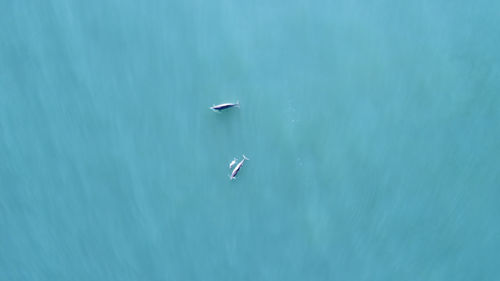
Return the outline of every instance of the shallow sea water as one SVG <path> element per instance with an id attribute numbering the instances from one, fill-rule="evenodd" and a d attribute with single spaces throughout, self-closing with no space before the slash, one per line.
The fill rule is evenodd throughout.
<path id="1" fill-rule="evenodd" d="M 500 280 L 500 187 L 500 51 L 500 2 L 496 1 L 194 1 L 66 0 L 0 2 L 0 280 Z M 245 153 L 249 158 L 234 181 L 229 180 L 228 162 Z M 238 101 L 242 107 L 217 114 L 208 109 L 212 104 Z"/>

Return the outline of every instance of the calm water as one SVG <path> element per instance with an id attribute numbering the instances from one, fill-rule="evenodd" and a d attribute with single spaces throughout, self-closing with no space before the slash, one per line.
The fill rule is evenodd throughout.
<path id="1" fill-rule="evenodd" d="M 186 1 L 74 0 L 24 1 L 0 0 L 0 280 L 411 280 L 500 280 L 500 51 L 500 1 L 262 1 Z M 236 181 L 229 181 L 228 161 L 245 153 L 249 158 Z M 242 107 L 218 115 L 208 109 L 212 104 L 239 100 Z"/>

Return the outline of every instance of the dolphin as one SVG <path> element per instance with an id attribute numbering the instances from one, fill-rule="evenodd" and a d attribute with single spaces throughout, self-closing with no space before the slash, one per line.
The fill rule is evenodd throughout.
<path id="1" fill-rule="evenodd" d="M 219 112 L 226 109 L 234 107 L 240 107 L 239 101 L 235 102 L 237 103 L 225 103 L 217 105 L 213 105 L 213 106 L 209 108 L 216 112 Z"/>
<path id="2" fill-rule="evenodd" d="M 232 172 L 230 176 L 231 181 L 232 180 L 236 178 L 236 174 L 237 175 L 245 160 L 249 160 L 244 154 L 243 156 L 243 160 L 240 161 L 236 166 Z"/>
<path id="3" fill-rule="evenodd" d="M 237 158 L 235 158 L 230 162 L 229 167 L 229 168 L 233 168 L 231 167 L 234 166 L 236 164 Z"/>

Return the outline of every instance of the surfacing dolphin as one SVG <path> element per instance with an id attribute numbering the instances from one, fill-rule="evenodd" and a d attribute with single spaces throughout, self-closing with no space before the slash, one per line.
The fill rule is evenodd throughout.
<path id="1" fill-rule="evenodd" d="M 240 107 L 239 101 L 235 102 L 237 103 L 225 103 L 217 105 L 213 105 L 213 106 L 209 108 L 216 112 L 219 112 L 226 109 L 234 107 Z"/>
<path id="2" fill-rule="evenodd" d="M 237 158 L 235 158 L 230 162 L 229 166 L 229 170 L 230 169 L 236 164 Z"/>
<path id="3" fill-rule="evenodd" d="M 243 160 L 240 161 L 236 166 L 232 172 L 230 176 L 231 181 L 232 180 L 236 178 L 236 176 L 241 168 L 245 160 L 249 160 L 244 154 L 243 156 Z"/>

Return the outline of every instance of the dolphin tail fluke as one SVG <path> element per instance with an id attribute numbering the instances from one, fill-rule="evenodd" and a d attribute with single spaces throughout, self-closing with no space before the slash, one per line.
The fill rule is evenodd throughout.
<path id="1" fill-rule="evenodd" d="M 248 158 L 244 155 L 242 155 L 245 160 L 251 160 Z"/>
<path id="2" fill-rule="evenodd" d="M 235 106 L 239 108 L 240 106 L 239 100 L 238 102 L 237 100 Z"/>

